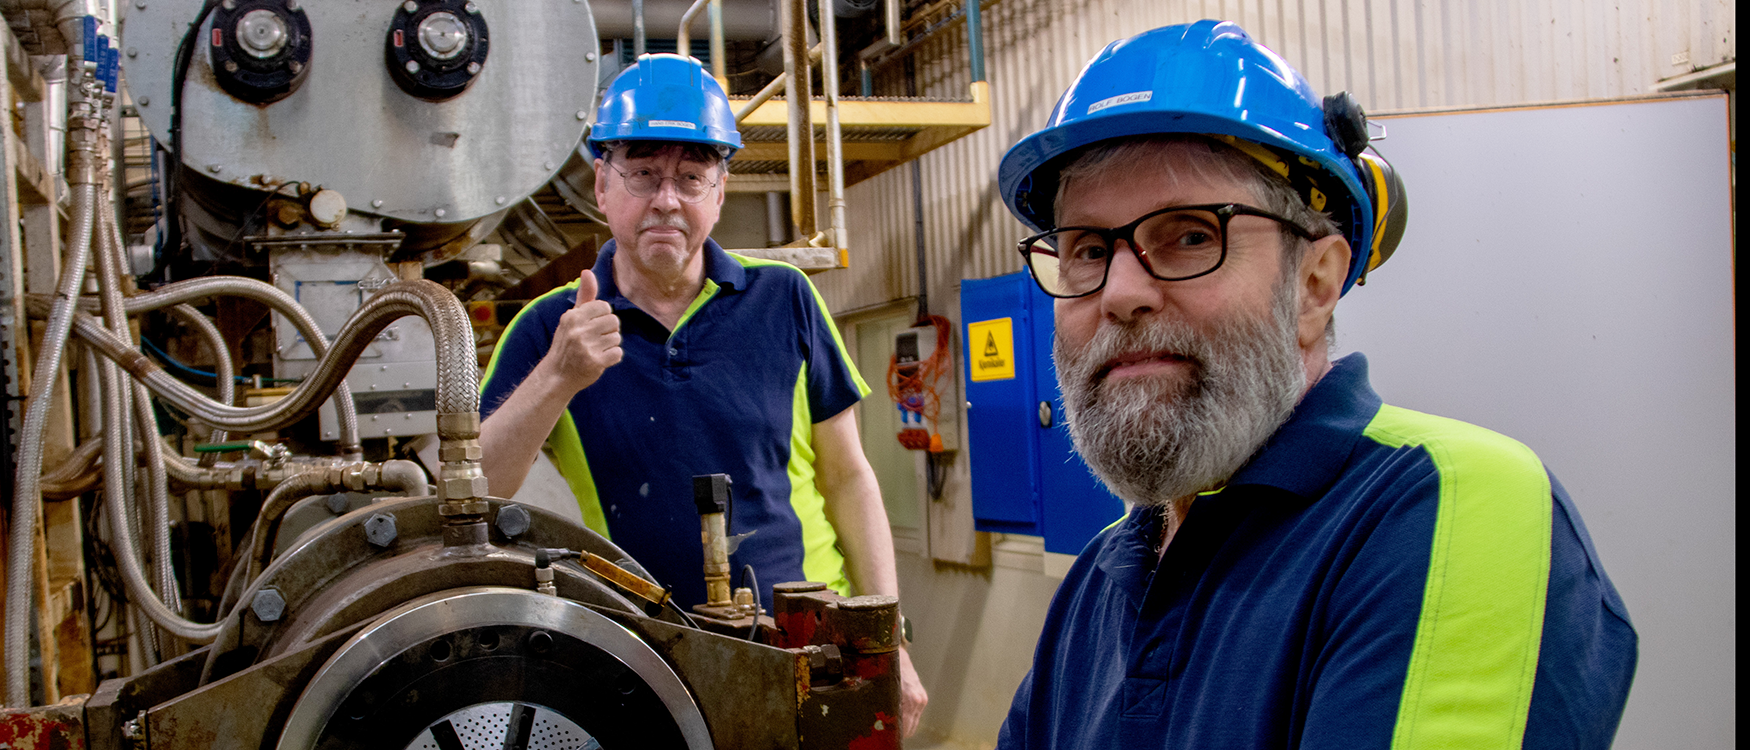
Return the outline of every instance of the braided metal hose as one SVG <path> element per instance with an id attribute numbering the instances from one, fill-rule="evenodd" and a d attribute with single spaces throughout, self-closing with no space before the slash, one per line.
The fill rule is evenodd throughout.
<path id="1" fill-rule="evenodd" d="M 212 320 L 188 304 L 178 304 L 169 308 L 173 315 L 200 334 L 213 354 L 216 385 L 219 402 L 230 405 L 235 405 L 235 370 L 228 347 L 222 335 Z M 225 442 L 229 435 L 223 430 L 215 428 L 208 439 L 214 443 Z M 212 465 L 218 454 L 208 454 L 199 462 L 204 465 Z M 346 398 L 342 403 L 351 402 Z"/>
<path id="2" fill-rule="evenodd" d="M 177 282 L 123 300 L 123 309 L 131 315 L 167 308 L 197 300 L 221 296 L 237 296 L 260 302 L 287 318 L 305 339 L 319 358 L 326 356 L 332 346 L 312 315 L 291 297 L 273 285 L 247 277 L 220 276 L 193 279 Z M 337 406 L 342 453 L 353 454 L 359 451 L 356 410 L 349 389 L 342 379 L 339 386 L 332 389 Z M 46 314 L 46 300 L 39 295 L 26 295 L 27 314 L 36 317 Z M 99 308 L 96 300 L 84 299 L 80 301 L 80 310 L 90 311 Z"/>
<path id="3" fill-rule="evenodd" d="M 33 575 L 36 546 L 36 523 L 41 501 L 41 474 L 43 459 L 43 438 L 55 384 L 89 258 L 96 215 L 97 185 L 89 181 L 73 182 L 73 221 L 65 260 L 33 373 L 32 390 L 27 400 L 16 469 L 7 574 L 7 597 L 5 609 L 5 662 L 7 706 L 18 707 L 30 705 L 29 661 L 30 645 L 30 620 L 34 611 Z M 91 153 L 75 151 L 74 155 L 90 160 Z"/>
<path id="4" fill-rule="evenodd" d="M 365 302 L 346 323 L 314 371 L 286 397 L 271 404 L 252 407 L 236 407 L 218 404 L 165 372 L 85 312 L 74 313 L 73 330 L 102 355 L 117 362 L 155 394 L 183 410 L 218 427 L 239 432 L 258 432 L 282 428 L 313 413 L 321 402 L 343 384 L 346 372 L 383 329 L 402 316 L 419 315 L 429 322 L 437 345 L 438 381 L 436 399 L 440 415 L 439 436 L 445 436 L 442 413 L 478 413 L 478 371 L 473 359 L 473 340 L 462 305 L 445 287 L 428 280 L 394 282 Z"/>

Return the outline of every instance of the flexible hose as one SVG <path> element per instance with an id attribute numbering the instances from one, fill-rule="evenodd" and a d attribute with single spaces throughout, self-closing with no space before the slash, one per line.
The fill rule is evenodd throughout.
<path id="1" fill-rule="evenodd" d="M 44 472 L 41 481 L 42 493 L 45 498 L 55 500 L 68 500 L 94 490 L 102 486 L 96 461 L 102 450 L 102 440 L 92 439 L 80 443 L 68 457 L 54 468 Z"/>
<path id="2" fill-rule="evenodd" d="M 192 279 L 173 283 L 126 299 L 123 304 L 128 314 L 133 315 L 216 296 L 237 296 L 260 302 L 287 318 L 305 339 L 318 357 L 325 357 L 332 347 L 312 315 L 291 297 L 273 285 L 246 277 L 221 276 Z M 340 425 L 340 438 L 343 453 L 358 453 L 357 414 L 351 395 L 343 380 L 339 387 L 333 389 Z M 44 313 L 46 300 L 37 295 L 26 295 L 27 314 L 36 317 Z M 81 300 L 80 309 L 88 311 L 97 309 L 95 300 Z"/>
<path id="3" fill-rule="evenodd" d="M 234 367 L 230 355 L 229 348 L 213 321 L 188 304 L 178 304 L 169 308 L 173 315 L 200 334 L 212 352 L 218 400 L 227 405 L 235 405 Z M 218 443 L 225 442 L 229 436 L 223 429 L 214 429 L 209 438 L 209 442 Z M 206 454 L 200 462 L 204 465 L 211 465 L 217 458 L 217 454 Z"/>
<path id="4" fill-rule="evenodd" d="M 478 370 L 473 357 L 474 344 L 465 313 L 459 301 L 443 286 L 427 280 L 394 282 L 368 300 L 348 320 L 315 370 L 286 397 L 271 404 L 253 407 L 232 407 L 218 404 L 167 373 L 86 313 L 74 313 L 74 331 L 104 356 L 114 360 L 159 397 L 214 426 L 240 432 L 256 432 L 280 429 L 309 415 L 343 383 L 346 372 L 383 329 L 402 316 L 419 315 L 431 326 L 437 349 L 437 412 L 444 413 L 479 413 Z M 439 438 L 451 437 L 440 419 Z"/>
<path id="5" fill-rule="evenodd" d="M 30 705 L 29 660 L 30 620 L 34 613 L 33 579 L 36 545 L 36 523 L 41 501 L 42 443 L 55 384 L 91 250 L 97 185 L 77 182 L 73 189 L 74 214 L 66 258 L 33 373 L 31 392 L 26 403 L 20 447 L 16 462 L 12 524 L 7 573 L 8 595 L 5 610 L 5 666 L 7 706 L 22 707 Z"/>
<path id="6" fill-rule="evenodd" d="M 171 611 L 182 614 L 181 597 L 173 563 L 170 528 L 169 497 L 163 445 L 159 433 L 149 394 L 143 386 L 133 382 L 135 415 L 134 424 L 139 433 L 147 476 L 145 496 L 148 511 L 145 515 L 151 534 L 154 571 L 158 580 L 157 590 L 159 598 Z"/>

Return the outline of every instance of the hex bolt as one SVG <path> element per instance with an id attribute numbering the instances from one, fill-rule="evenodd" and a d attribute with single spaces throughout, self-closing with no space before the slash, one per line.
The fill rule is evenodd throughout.
<path id="1" fill-rule="evenodd" d="M 378 513 L 371 516 L 364 524 L 367 541 L 371 544 L 378 547 L 386 547 L 395 541 L 397 534 L 395 518 L 391 514 L 383 513 Z"/>
<path id="2" fill-rule="evenodd" d="M 260 621 L 267 623 L 273 623 L 281 619 L 285 611 L 286 603 L 282 595 L 275 589 L 270 587 L 257 590 L 251 602 L 251 609 Z"/>
<path id="3" fill-rule="evenodd" d="M 328 496 L 325 501 L 325 505 L 330 512 L 336 515 L 344 515 L 349 509 L 350 504 L 348 496 L 343 493 L 336 493 Z"/>
<path id="4" fill-rule="evenodd" d="M 518 504 L 506 504 L 500 508 L 496 516 L 496 524 L 501 532 L 508 537 L 514 538 L 526 532 L 531 524 L 531 516 L 527 509 Z"/>

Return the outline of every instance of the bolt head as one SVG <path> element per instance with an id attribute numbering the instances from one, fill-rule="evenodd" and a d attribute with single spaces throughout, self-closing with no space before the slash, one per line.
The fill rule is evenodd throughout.
<path id="1" fill-rule="evenodd" d="M 447 213 L 446 209 L 439 208 L 434 211 L 434 215 L 439 218 L 444 217 Z"/>
<path id="2" fill-rule="evenodd" d="M 371 516 L 364 525 L 367 541 L 374 546 L 381 547 L 386 547 L 395 541 L 398 534 L 394 517 L 386 513 L 378 513 Z"/>
<path id="3" fill-rule="evenodd" d="M 143 96 L 138 99 L 139 106 L 148 106 L 150 103 L 150 97 Z"/>
<path id="4" fill-rule="evenodd" d="M 130 58 L 136 58 L 138 54 L 137 49 L 133 47 L 129 47 L 126 51 L 126 55 Z"/>
<path id="5" fill-rule="evenodd" d="M 466 2 L 463 9 L 468 13 L 473 14 L 478 14 L 479 8 L 475 2 Z"/>
<path id="6" fill-rule="evenodd" d="M 380 208 L 384 205 L 384 201 L 380 199 L 373 199 L 371 202 L 371 206 L 374 208 Z"/>
<path id="7" fill-rule="evenodd" d="M 326 508 L 332 513 L 336 515 L 343 515 L 349 510 L 349 501 L 347 495 L 343 493 L 336 493 L 328 496 L 325 501 Z"/>
<path id="8" fill-rule="evenodd" d="M 251 601 L 251 610 L 261 622 L 268 623 L 276 622 L 282 618 L 286 607 L 286 603 L 282 595 L 276 589 L 269 587 L 257 591 Z"/>
<path id="9" fill-rule="evenodd" d="M 467 72 L 471 75 L 477 75 L 483 67 L 477 62 L 469 62 L 466 68 Z"/>
<path id="10" fill-rule="evenodd" d="M 588 119 L 588 110 L 578 110 L 575 114 L 576 119 L 580 121 L 584 121 Z"/>
<path id="11" fill-rule="evenodd" d="M 421 67 L 417 61 L 409 60 L 405 65 L 405 69 L 410 73 L 418 73 Z"/>
<path id="12" fill-rule="evenodd" d="M 597 59 L 597 53 L 593 51 L 588 51 L 590 52 L 586 52 L 585 57 L 586 61 L 593 62 Z"/>
<path id="13" fill-rule="evenodd" d="M 216 163 L 207 165 L 207 171 L 216 174 L 222 172 L 222 165 Z"/>
<path id="14" fill-rule="evenodd" d="M 507 198 L 504 196 L 497 196 L 495 199 L 495 203 L 498 205 L 503 205 L 507 202 Z"/>
<path id="15" fill-rule="evenodd" d="M 239 70 L 239 65 L 234 61 L 228 61 L 225 62 L 224 67 L 226 71 L 234 73 Z"/>
<path id="16" fill-rule="evenodd" d="M 496 516 L 495 522 L 501 532 L 507 536 L 513 538 L 524 533 L 529 529 L 532 519 L 528 510 L 523 506 L 516 504 L 506 504 L 500 508 Z"/>
<path id="17" fill-rule="evenodd" d="M 411 13 L 418 10 L 418 3 L 413 0 L 407 0 L 402 5 L 402 7 L 406 12 Z"/>

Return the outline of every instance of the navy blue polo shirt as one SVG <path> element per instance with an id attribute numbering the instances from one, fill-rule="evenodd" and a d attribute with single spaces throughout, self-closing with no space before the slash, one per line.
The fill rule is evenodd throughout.
<path id="1" fill-rule="evenodd" d="M 621 324 L 623 359 L 574 397 L 547 440 L 557 466 L 578 500 L 586 524 L 628 552 L 686 607 L 705 602 L 699 522 L 690 482 L 694 475 L 724 473 L 733 479 L 730 534 L 749 534 L 730 558 L 734 577 L 746 563 L 754 566 L 768 610 L 772 583 L 806 580 L 825 582 L 848 595 L 843 557 L 814 481 L 811 425 L 843 412 L 868 392 L 811 282 L 792 265 L 732 255 L 708 239 L 704 249 L 705 285 L 672 331 L 621 295 L 613 278 L 614 241 L 604 245 L 594 268 L 599 298 L 609 303 Z M 482 416 L 490 416 L 547 353 L 561 316 L 576 305 L 576 281 L 533 300 L 507 326 L 483 378 Z"/>
<path id="2" fill-rule="evenodd" d="M 1607 748 L 1620 720 L 1637 657 L 1637 638 L 1568 495 L 1527 447 L 1480 427 L 1384 405 L 1368 384 L 1366 360 L 1357 353 L 1337 363 L 1300 403 L 1290 420 L 1223 489 L 1196 498 L 1164 555 L 1157 558 L 1161 511 L 1140 507 L 1094 539 L 1076 561 L 1052 602 L 1031 672 L 1017 691 L 998 748 L 1468 748 Z"/>

